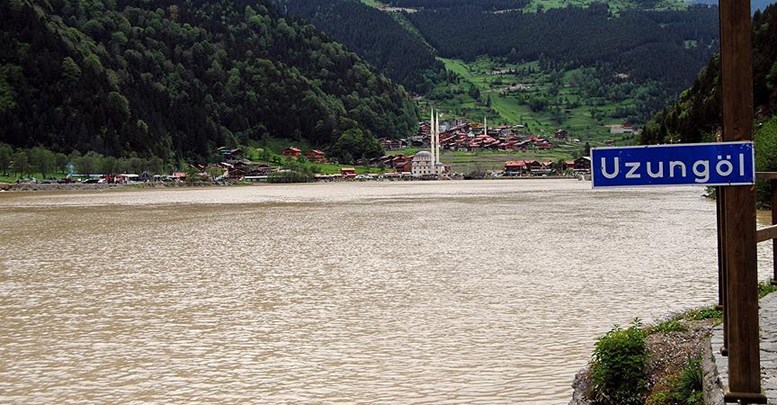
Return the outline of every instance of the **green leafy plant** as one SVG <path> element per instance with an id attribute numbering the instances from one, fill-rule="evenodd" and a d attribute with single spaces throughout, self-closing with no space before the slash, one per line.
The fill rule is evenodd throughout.
<path id="1" fill-rule="evenodd" d="M 718 310 L 713 306 L 707 306 L 709 307 L 704 307 L 690 310 L 685 313 L 683 317 L 686 319 L 691 320 L 717 319 L 722 319 L 722 311 Z"/>
<path id="2" fill-rule="evenodd" d="M 701 359 L 698 357 L 693 357 L 688 359 L 683 367 L 679 372 L 671 378 L 671 382 L 669 390 L 655 393 L 646 401 L 647 405 L 704 405 L 703 388 L 703 372 L 701 364 Z"/>
<path id="3" fill-rule="evenodd" d="M 628 405 L 644 404 L 647 392 L 647 379 L 645 371 L 645 363 L 647 356 L 646 335 L 639 320 L 635 319 L 627 329 L 616 326 L 596 341 L 591 367 L 593 387 L 589 397 L 596 404 L 607 405 L 611 404 Z"/>
<path id="4" fill-rule="evenodd" d="M 758 287 L 758 292 L 759 298 L 762 298 L 771 293 L 777 291 L 777 286 L 773 285 L 768 281 L 763 281 L 765 282 L 759 282 Z"/>

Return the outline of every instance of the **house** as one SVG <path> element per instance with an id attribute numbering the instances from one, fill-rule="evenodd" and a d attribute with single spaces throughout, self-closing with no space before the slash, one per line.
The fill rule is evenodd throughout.
<path id="1" fill-rule="evenodd" d="M 234 161 L 243 160 L 243 152 L 239 149 L 230 149 L 226 147 L 221 147 L 217 149 L 222 156 L 224 160 L 229 161 Z"/>
<path id="2" fill-rule="evenodd" d="M 555 139 L 564 140 L 568 139 L 569 137 L 568 131 L 567 131 L 563 129 L 558 129 L 554 134 Z"/>
<path id="3" fill-rule="evenodd" d="M 604 142 L 605 146 L 615 146 L 615 140 L 607 140 Z"/>
<path id="4" fill-rule="evenodd" d="M 341 176 L 344 178 L 348 179 L 355 178 L 356 176 L 356 168 L 344 167 L 342 168 L 341 169 Z"/>
<path id="5" fill-rule="evenodd" d="M 408 172 L 412 172 L 412 157 L 402 155 L 398 155 L 392 159 L 390 163 L 392 168 L 398 173 Z"/>
<path id="6" fill-rule="evenodd" d="M 302 155 L 302 151 L 300 149 L 293 147 L 289 147 L 282 152 L 282 155 L 288 157 L 295 158 L 295 159 Z"/>
<path id="7" fill-rule="evenodd" d="M 504 174 L 508 176 L 517 176 L 521 175 L 528 174 L 528 169 L 525 161 L 509 161 L 505 162 L 504 167 Z"/>
<path id="8" fill-rule="evenodd" d="M 187 176 L 185 172 L 175 172 L 166 178 L 170 179 L 168 180 L 177 181 L 181 181 L 185 180 Z"/>
<path id="9" fill-rule="evenodd" d="M 553 148 L 553 144 L 550 143 L 546 141 L 544 142 L 540 142 L 535 144 L 535 147 L 540 150 L 548 150 Z"/>
<path id="10" fill-rule="evenodd" d="M 326 153 L 322 151 L 315 149 L 314 150 L 308 151 L 305 153 L 305 157 L 310 161 L 316 163 L 327 163 L 327 160 Z"/>
<path id="11" fill-rule="evenodd" d="M 113 177 L 113 182 L 118 183 L 125 184 L 130 182 L 134 182 L 138 181 L 139 175 L 135 174 L 118 174 Z"/>
<path id="12" fill-rule="evenodd" d="M 621 125 L 608 125 L 611 134 L 615 134 L 634 133 L 636 132 L 635 128 L 632 125 L 628 124 L 623 124 Z"/>
<path id="13" fill-rule="evenodd" d="M 574 161 L 574 171 L 579 172 L 590 172 L 591 168 L 591 161 L 590 157 L 585 156 L 579 158 Z"/>

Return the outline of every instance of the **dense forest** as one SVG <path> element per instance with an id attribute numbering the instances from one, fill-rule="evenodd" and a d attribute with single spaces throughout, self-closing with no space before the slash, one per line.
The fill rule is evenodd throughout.
<path id="1" fill-rule="evenodd" d="M 364 143 L 372 145 L 376 136 L 406 136 L 417 129 L 417 111 L 407 94 L 356 55 L 306 23 L 282 17 L 269 0 L 202 1 L 80 0 L 0 0 L 0 141 L 18 147 L 43 146 L 60 153 L 93 151 L 110 156 L 157 156 L 169 161 L 182 158 L 205 160 L 221 145 L 232 146 L 268 136 L 305 140 L 315 146 L 335 145 L 343 132 L 358 133 Z"/>
<path id="2" fill-rule="evenodd" d="M 479 0 L 475 1 L 471 0 L 387 0 L 383 2 L 394 7 L 413 8 L 423 8 L 438 9 L 447 8 L 470 7 L 476 8 L 480 11 L 488 11 L 511 10 L 522 9 L 531 2 L 528 0 Z"/>
<path id="3" fill-rule="evenodd" d="M 695 6 L 686 11 L 627 11 L 613 19 L 605 4 L 594 4 L 587 8 L 554 9 L 536 13 L 509 12 L 505 13 L 483 13 L 464 7 L 445 9 L 424 9 L 407 16 L 442 56 L 470 60 L 484 54 L 505 58 L 509 61 L 535 60 L 542 56 L 573 65 L 582 65 L 605 62 L 619 66 L 639 79 L 658 79 L 671 88 L 684 88 L 703 65 L 717 46 L 718 20 L 717 7 Z"/>
<path id="4" fill-rule="evenodd" d="M 641 143 L 648 144 L 675 142 L 692 142 L 712 141 L 715 133 L 721 125 L 720 55 L 715 55 L 698 75 L 691 87 L 680 95 L 676 103 L 660 112 L 644 128 L 641 139 Z M 753 18 L 753 61 L 754 105 L 757 118 L 762 121 L 769 117 L 777 114 L 777 6 L 771 5 L 762 12 L 756 12 Z"/>
<path id="5" fill-rule="evenodd" d="M 410 91 L 421 94 L 428 92 L 444 74 L 444 66 L 436 59 L 433 51 L 418 34 L 414 35 L 411 28 L 401 26 L 399 19 L 405 18 L 400 14 L 382 12 L 357 0 L 286 0 L 283 5 L 289 14 L 310 20 L 315 26 L 360 55 L 391 79 L 401 84 Z"/>

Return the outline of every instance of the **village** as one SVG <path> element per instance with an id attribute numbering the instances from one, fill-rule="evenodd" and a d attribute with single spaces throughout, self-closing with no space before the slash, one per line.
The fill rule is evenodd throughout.
<path id="1" fill-rule="evenodd" d="M 401 180 L 443 180 L 481 178 L 580 177 L 586 178 L 590 174 L 591 162 L 589 156 L 581 156 L 575 159 L 536 159 L 530 158 L 505 160 L 499 169 L 474 173 L 456 172 L 450 163 L 441 161 L 441 154 L 491 152 L 496 156 L 533 156 L 538 152 L 551 151 L 560 144 L 573 145 L 581 143 L 563 129 L 557 129 L 551 139 L 527 133 L 521 125 L 488 127 L 487 122 L 475 124 L 458 120 L 442 123 L 436 115 L 429 120 L 421 122 L 416 135 L 408 138 L 382 138 L 378 140 L 387 154 L 370 159 L 359 159 L 354 166 L 343 166 L 329 158 L 326 152 L 315 148 L 307 150 L 289 145 L 277 155 L 249 158 L 246 148 L 217 148 L 218 163 L 204 164 L 191 164 L 188 170 L 162 174 L 154 174 L 144 171 L 138 174 L 124 173 L 119 174 L 73 173 L 56 183 L 113 184 L 158 183 L 235 183 L 333 181 Z M 330 169 L 327 173 L 317 172 L 300 177 L 296 171 L 305 165 L 327 165 Z M 614 145 L 615 141 L 605 141 L 606 146 Z"/>

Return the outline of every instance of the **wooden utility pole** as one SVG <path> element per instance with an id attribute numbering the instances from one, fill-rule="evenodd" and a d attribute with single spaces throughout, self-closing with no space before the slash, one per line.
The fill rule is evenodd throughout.
<path id="1" fill-rule="evenodd" d="M 725 227 L 725 186 L 718 186 L 716 189 L 716 203 L 718 242 L 718 272 L 719 290 L 718 288 L 719 302 L 717 308 L 723 312 L 724 319 L 723 326 L 723 345 L 720 349 L 720 354 L 724 356 L 728 356 L 728 333 L 727 328 L 728 324 L 725 320 L 726 296 L 727 287 L 726 278 L 727 274 L 726 267 L 726 251 L 725 238 L 726 234 Z"/>
<path id="2" fill-rule="evenodd" d="M 756 403 L 766 403 L 766 398 L 761 389 L 760 378 L 760 354 L 757 283 L 757 269 L 755 195 L 753 186 L 729 186 L 724 192 L 724 223 L 726 287 L 725 311 L 729 372 L 729 386 L 725 389 L 724 397 L 726 402 Z M 720 0 L 721 73 L 723 109 L 723 141 L 752 141 L 754 111 L 753 105 L 751 20 L 749 0 Z"/>

